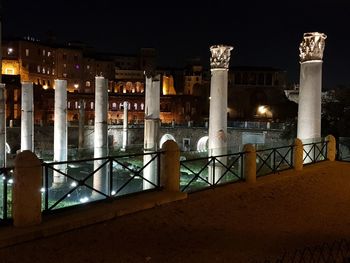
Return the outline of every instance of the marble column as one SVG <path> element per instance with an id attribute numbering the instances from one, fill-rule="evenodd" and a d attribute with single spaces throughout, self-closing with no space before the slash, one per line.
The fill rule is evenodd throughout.
<path id="1" fill-rule="evenodd" d="M 55 82 L 54 112 L 54 162 L 60 162 L 67 161 L 68 142 L 67 125 L 67 80 L 62 80 L 56 79 Z M 67 178 L 63 175 L 57 172 L 54 172 L 53 183 L 53 187 L 59 187 L 66 182 Z M 67 164 L 61 164 L 54 167 L 64 173 L 68 172 L 67 171 Z"/>
<path id="2" fill-rule="evenodd" d="M 144 165 L 149 164 L 145 167 L 143 175 L 146 180 L 143 181 L 143 189 L 150 189 L 154 187 L 150 182 L 154 184 L 158 184 L 158 159 L 151 160 L 154 155 L 149 153 L 157 151 L 159 147 L 159 138 L 160 116 L 160 80 L 162 76 L 158 75 L 154 77 L 146 76 L 145 104 L 144 136 L 144 153 L 148 155 L 144 155 Z"/>
<path id="3" fill-rule="evenodd" d="M 85 116 L 85 100 L 81 99 L 79 101 L 79 137 L 78 146 L 79 150 L 82 150 L 84 147 L 84 134 Z"/>
<path id="4" fill-rule="evenodd" d="M 107 125 L 108 109 L 108 80 L 100 76 L 95 76 L 95 112 L 94 135 L 94 158 L 99 158 L 108 156 L 108 129 Z M 97 190 L 106 194 L 109 194 L 108 186 L 109 184 L 109 180 L 107 177 L 107 167 L 106 165 L 102 167 L 101 166 L 104 162 L 104 160 L 94 160 L 94 170 L 100 169 L 94 174 L 93 181 L 93 188 Z M 98 199 L 101 195 L 94 191 L 93 196 Z"/>
<path id="5" fill-rule="evenodd" d="M 127 146 L 128 142 L 128 109 L 129 103 L 126 101 L 124 101 L 123 104 L 123 113 L 124 111 L 123 118 L 123 133 L 122 142 L 122 146 L 121 150 L 124 151 L 126 151 Z"/>
<path id="6" fill-rule="evenodd" d="M 5 84 L 0 83 L 0 167 L 6 167 L 6 109 L 5 88 Z"/>
<path id="7" fill-rule="evenodd" d="M 321 100 L 322 78 L 322 73 L 323 53 L 325 46 L 326 35 L 322 33 L 313 32 L 311 33 L 305 33 L 299 48 L 300 54 L 300 82 L 299 95 L 298 114 L 297 137 L 302 140 L 307 139 L 317 138 L 321 137 Z"/>
<path id="8" fill-rule="evenodd" d="M 218 156 L 227 154 L 227 106 L 228 72 L 230 56 L 230 51 L 234 48 L 230 46 L 220 45 L 210 46 L 211 56 L 210 62 L 211 66 L 211 75 L 209 121 L 209 141 L 208 150 L 209 156 Z M 219 157 L 218 160 L 211 164 L 209 168 L 209 182 L 212 183 L 224 182 L 224 178 L 220 179 L 227 169 L 222 165 L 226 165 L 226 157 Z"/>
<path id="9" fill-rule="evenodd" d="M 22 82 L 21 103 L 21 151 L 28 150 L 34 152 L 34 117 L 33 113 L 34 109 L 33 98 L 33 83 L 31 82 Z"/>

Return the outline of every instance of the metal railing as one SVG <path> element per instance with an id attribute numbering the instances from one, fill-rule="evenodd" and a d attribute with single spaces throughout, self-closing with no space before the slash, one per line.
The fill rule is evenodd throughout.
<path id="1" fill-rule="evenodd" d="M 11 217 L 12 211 L 12 199 L 13 171 L 13 167 L 3 167 L 5 168 L 0 168 L 0 224 L 6 223 Z"/>
<path id="2" fill-rule="evenodd" d="M 307 143 L 303 144 L 303 151 L 304 155 L 303 160 L 304 165 L 318 162 L 327 160 L 327 149 L 328 141 L 319 141 L 317 142 Z"/>
<path id="3" fill-rule="evenodd" d="M 160 188 L 159 180 L 160 170 L 160 156 L 161 152 L 152 152 L 148 153 L 105 157 L 101 158 L 78 160 L 75 161 L 42 163 L 43 169 L 42 208 L 44 212 L 100 200 L 112 198 L 148 190 Z"/>
<path id="4" fill-rule="evenodd" d="M 274 260 L 265 260 L 264 263 L 345 263 L 350 262 L 350 245 L 349 241 L 342 239 L 343 240 L 336 241 L 330 244 L 328 243 L 323 243 L 322 245 L 311 247 L 307 247 L 303 249 L 295 251 L 291 253 L 286 253 L 281 257 Z"/>
<path id="5" fill-rule="evenodd" d="M 215 186 L 221 184 L 234 182 L 243 180 L 243 160 L 244 152 L 215 156 L 197 158 L 188 160 L 184 160 L 180 161 L 180 190 L 183 192 L 192 192 Z"/>
<path id="6" fill-rule="evenodd" d="M 294 145 L 288 145 L 290 146 L 285 146 L 273 148 L 257 150 L 256 153 L 257 160 L 256 173 L 257 177 L 273 173 L 293 168 L 293 153 Z"/>

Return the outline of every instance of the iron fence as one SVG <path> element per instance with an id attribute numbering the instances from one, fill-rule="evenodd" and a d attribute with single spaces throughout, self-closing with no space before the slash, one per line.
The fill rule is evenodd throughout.
<path id="1" fill-rule="evenodd" d="M 219 184 L 234 182 L 243 180 L 243 160 L 244 152 L 235 153 L 224 155 L 204 157 L 187 160 L 180 161 L 180 187 L 181 191 L 186 192 L 192 192 L 215 186 Z"/>
<path id="2" fill-rule="evenodd" d="M 303 144 L 303 161 L 304 165 L 318 162 L 327 160 L 327 149 L 328 141 L 318 141 L 320 142 L 315 142 Z"/>
<path id="3" fill-rule="evenodd" d="M 0 188 L 0 223 L 2 224 L 7 222 L 11 218 L 12 210 L 12 196 L 13 174 L 13 167 L 2 167 L 4 168 L 0 168 L 0 183 L 1 181 Z"/>
<path id="4" fill-rule="evenodd" d="M 285 146 L 273 148 L 257 150 L 256 153 L 257 158 L 256 175 L 261 176 L 293 168 L 293 152 L 294 146 L 290 144 L 289 146 Z"/>
<path id="5" fill-rule="evenodd" d="M 77 205 L 90 202 L 122 196 L 147 190 L 156 189 L 160 187 L 160 152 L 151 152 L 149 153 L 115 156 L 111 156 L 100 158 L 89 159 L 61 162 L 42 162 L 43 169 L 42 208 L 44 212 Z"/>
<path id="6" fill-rule="evenodd" d="M 328 243 L 323 243 L 322 245 L 311 247 L 307 247 L 303 249 L 295 251 L 291 253 L 286 253 L 281 257 L 274 260 L 265 260 L 264 263 L 350 263 L 350 245 L 349 241 L 342 239 L 343 240 L 336 241 L 330 244 Z"/>

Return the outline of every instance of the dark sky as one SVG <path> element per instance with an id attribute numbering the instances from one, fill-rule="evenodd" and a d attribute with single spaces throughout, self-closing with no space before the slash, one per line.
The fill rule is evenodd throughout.
<path id="1" fill-rule="evenodd" d="M 304 32 L 318 31 L 327 34 L 323 71 L 324 89 L 339 84 L 350 84 L 349 66 L 350 52 L 350 1 L 342 0 L 331 0 L 257 1 L 249 0 L 241 1 L 227 0 L 205 1 L 177 0 L 163 2 L 150 0 L 137 1 L 129 0 L 122 1 L 116 0 L 83 1 L 79 0 L 45 0 L 25 1 L 3 0 L 3 35 L 25 36 L 29 34 L 43 39 L 46 32 L 51 31 L 62 41 L 83 41 L 101 51 L 113 51 L 119 53 L 136 53 L 140 47 L 155 47 L 158 51 L 159 63 L 164 66 L 177 67 L 185 64 L 187 58 L 200 57 L 208 66 L 210 54 L 209 46 L 215 44 L 224 44 L 233 45 L 231 65 L 264 66 L 278 67 L 287 70 L 290 82 L 299 82 L 299 53 L 298 48 Z"/>

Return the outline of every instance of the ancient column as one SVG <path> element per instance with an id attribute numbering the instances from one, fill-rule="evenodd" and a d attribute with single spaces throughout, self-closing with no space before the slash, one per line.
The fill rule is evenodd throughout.
<path id="1" fill-rule="evenodd" d="M 123 104 L 123 112 L 124 110 L 123 119 L 123 130 L 122 147 L 121 149 L 122 151 L 126 151 L 128 139 L 128 109 L 129 103 L 126 101 L 124 101 Z"/>
<path id="2" fill-rule="evenodd" d="M 325 43 L 326 35 L 322 33 L 313 32 L 311 33 L 305 33 L 299 48 L 300 54 L 300 81 L 299 94 L 298 113 L 297 136 L 300 139 L 305 143 L 310 143 L 313 139 L 321 137 L 321 101 L 323 52 L 325 47 Z M 304 150 L 304 163 L 311 163 L 314 155 L 314 150 L 311 145 L 305 145 Z M 306 156 L 306 152 L 310 154 Z"/>
<path id="3" fill-rule="evenodd" d="M 108 80 L 100 76 L 95 76 L 95 112 L 94 135 L 94 158 L 99 158 L 108 156 L 108 131 L 107 127 L 108 105 Z M 104 162 L 104 160 L 95 160 L 94 163 L 94 170 L 100 169 L 94 174 L 93 183 L 93 188 L 97 190 L 106 194 L 109 194 L 108 189 L 109 181 L 107 177 L 107 167 L 106 165 L 102 167 L 101 166 Z M 94 191 L 93 194 L 94 198 L 103 197 Z"/>
<path id="4" fill-rule="evenodd" d="M 79 102 L 79 139 L 78 146 L 79 150 L 82 150 L 84 147 L 84 133 L 85 115 L 85 101 L 82 99 L 80 99 Z"/>
<path id="5" fill-rule="evenodd" d="M 34 117 L 33 112 L 34 108 L 33 101 L 33 83 L 31 82 L 22 82 L 21 106 L 21 151 L 27 150 L 34 151 Z"/>
<path id="6" fill-rule="evenodd" d="M 326 36 L 325 34 L 316 32 L 305 33 L 299 48 L 300 54 L 300 81 L 298 114 L 297 137 L 302 140 L 304 139 L 319 138 L 321 135 L 321 99 L 322 77 L 322 62 Z"/>
<path id="7" fill-rule="evenodd" d="M 211 56 L 210 62 L 211 66 L 211 76 L 209 120 L 209 143 L 208 150 L 209 156 L 216 156 L 225 155 L 227 152 L 227 105 L 228 71 L 230 56 L 230 51 L 234 48 L 230 46 L 220 45 L 210 46 Z M 222 176 L 226 170 L 222 165 L 226 165 L 226 157 L 219 157 L 217 161 L 213 162 L 209 168 L 209 182 L 213 184 L 214 183 L 223 182 Z"/>
<path id="8" fill-rule="evenodd" d="M 54 162 L 60 162 L 67 161 L 68 142 L 67 129 L 67 81 L 63 80 L 55 79 L 55 86 L 54 109 Z M 67 177 L 62 174 L 55 171 L 53 179 L 53 187 L 59 187 L 63 185 L 66 181 Z M 67 173 L 67 164 L 62 164 L 58 165 L 55 165 L 55 168 L 63 173 Z"/>
<path id="9" fill-rule="evenodd" d="M 5 84 L 1 84 L 0 82 L 0 167 L 5 167 L 6 165 L 6 113 L 5 108 L 6 110 L 5 90 Z"/>
<path id="10" fill-rule="evenodd" d="M 158 184 L 158 159 L 151 161 L 154 156 L 153 154 L 146 154 L 153 152 L 157 151 L 159 146 L 159 137 L 160 115 L 160 80 L 161 76 L 158 75 L 153 78 L 149 76 L 146 76 L 145 103 L 144 135 L 144 152 L 146 155 L 144 157 L 144 165 L 147 165 L 144 170 L 143 176 L 146 180 L 143 181 L 143 189 L 150 189 L 154 187 L 150 182 L 154 184 Z"/>

